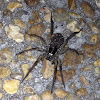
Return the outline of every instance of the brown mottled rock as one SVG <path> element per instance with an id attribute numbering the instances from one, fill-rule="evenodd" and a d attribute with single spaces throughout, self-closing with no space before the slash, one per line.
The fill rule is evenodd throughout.
<path id="1" fill-rule="evenodd" d="M 80 88 L 76 90 L 76 95 L 79 96 L 86 96 L 88 93 L 86 89 L 84 88 Z"/>
<path id="2" fill-rule="evenodd" d="M 20 80 L 22 79 L 22 74 L 20 73 L 13 73 L 12 72 L 11 77 L 15 79 Z"/>
<path id="3" fill-rule="evenodd" d="M 54 16 L 54 21 L 58 22 L 65 21 L 68 19 L 68 15 L 65 9 L 56 9 L 54 10 L 54 14 L 53 18 Z"/>
<path id="4" fill-rule="evenodd" d="M 81 5 L 83 12 L 85 13 L 87 17 L 93 17 L 94 16 L 94 12 L 92 7 L 88 2 L 84 1 L 83 1 Z"/>
<path id="5" fill-rule="evenodd" d="M 78 18 L 82 18 L 80 15 L 74 12 L 71 12 L 70 10 L 69 14 L 71 17 Z"/>
<path id="6" fill-rule="evenodd" d="M 26 27 L 26 25 L 22 20 L 18 19 L 14 19 L 13 21 L 13 25 L 14 24 L 18 26 L 23 29 L 27 28 Z"/>
<path id="7" fill-rule="evenodd" d="M 86 85 L 89 85 L 89 83 L 85 77 L 86 76 L 80 76 L 79 79 L 80 77 L 80 81 Z"/>
<path id="8" fill-rule="evenodd" d="M 69 80 L 76 74 L 74 69 L 68 69 L 70 70 L 62 71 L 63 75 L 64 81 L 65 82 Z M 60 83 L 61 81 L 62 83 L 62 79 L 61 76 L 60 71 L 57 71 L 56 77 Z"/>
<path id="9" fill-rule="evenodd" d="M 24 0 L 25 3 L 29 6 L 33 6 L 37 4 L 40 0 Z"/>
<path id="10" fill-rule="evenodd" d="M 18 53 L 17 59 L 20 60 L 25 60 L 25 54 L 23 53 L 19 54 Z"/>
<path id="11" fill-rule="evenodd" d="M 68 93 L 68 94 L 65 100 L 80 100 L 79 97 L 72 93 Z"/>
<path id="12" fill-rule="evenodd" d="M 96 54 L 94 52 L 96 49 L 96 45 L 89 44 L 86 44 L 82 45 L 82 47 L 85 53 L 85 55 L 91 58 L 96 57 Z"/>
<path id="13" fill-rule="evenodd" d="M 3 83 L 1 79 L 0 80 L 0 91 L 2 88 Z"/>
<path id="14" fill-rule="evenodd" d="M 23 93 L 25 94 L 29 94 L 27 93 L 33 94 L 34 93 L 34 89 L 30 86 L 24 85 L 23 88 Z"/>
<path id="15" fill-rule="evenodd" d="M 77 66 L 75 65 L 80 64 L 84 57 L 83 55 L 79 55 L 75 52 L 72 52 L 70 51 L 66 53 L 63 59 L 63 61 L 62 61 L 64 66 L 69 66 L 67 65 L 73 66 Z"/>
<path id="16" fill-rule="evenodd" d="M 10 80 L 5 80 L 3 85 L 3 89 L 9 94 L 13 94 L 17 93 L 19 87 L 20 81 L 13 79 L 8 79 Z"/>
<path id="17" fill-rule="evenodd" d="M 55 89 L 54 92 L 55 93 L 57 97 L 62 98 L 64 98 L 68 93 L 65 91 L 61 89 Z"/>
<path id="18" fill-rule="evenodd" d="M 0 68 L 0 78 L 4 78 L 8 77 L 11 73 L 11 70 L 9 68 L 2 66 Z"/>
<path id="19" fill-rule="evenodd" d="M 68 0 L 68 6 L 70 10 L 75 10 L 76 8 L 75 0 Z"/>
<path id="20" fill-rule="evenodd" d="M 24 78 L 27 73 L 30 67 L 30 65 L 28 64 L 22 64 L 21 67 L 22 71 L 24 75 Z M 32 78 L 32 74 L 31 72 L 25 80 L 28 80 Z"/>
<path id="21" fill-rule="evenodd" d="M 2 100 L 3 95 L 4 94 L 0 92 L 0 100 Z"/>
<path id="22" fill-rule="evenodd" d="M 42 73 L 43 77 L 47 79 L 48 78 L 52 75 L 53 75 L 54 71 L 54 65 L 52 65 L 50 61 L 45 59 L 43 61 L 43 66 Z"/>
<path id="23" fill-rule="evenodd" d="M 23 7 L 21 6 L 23 5 L 19 2 L 9 2 L 7 6 L 7 9 L 11 11 L 12 12 L 17 8 Z"/>
<path id="24" fill-rule="evenodd" d="M 3 25 L 1 21 L 0 24 L 0 30 L 1 30 Z"/>
<path id="25" fill-rule="evenodd" d="M 41 95 L 42 100 L 54 100 L 54 98 L 53 93 L 52 95 L 50 91 L 44 91 Z"/>
<path id="26" fill-rule="evenodd" d="M 4 10 L 3 11 L 3 16 L 11 16 L 12 14 L 12 12 L 10 10 L 6 9 Z"/>
<path id="27" fill-rule="evenodd" d="M 98 39 L 98 34 L 92 34 L 90 39 L 91 43 L 97 43 Z"/>

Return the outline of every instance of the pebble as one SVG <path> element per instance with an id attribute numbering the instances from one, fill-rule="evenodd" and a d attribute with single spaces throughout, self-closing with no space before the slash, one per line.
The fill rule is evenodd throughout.
<path id="1" fill-rule="evenodd" d="M 7 25 L 6 24 L 5 29 L 6 35 L 11 39 L 15 40 L 17 42 L 22 42 L 24 40 L 24 36 L 21 32 L 19 27 L 11 24 Z"/>
<path id="2" fill-rule="evenodd" d="M 13 22 L 13 24 L 20 27 L 20 28 L 25 29 L 26 27 L 26 25 L 22 20 L 18 19 L 14 19 Z"/>
<path id="3" fill-rule="evenodd" d="M 41 98 L 36 94 L 34 95 L 27 96 L 23 99 L 26 100 L 41 100 Z"/>
<path id="4" fill-rule="evenodd" d="M 81 5 L 83 12 L 85 13 L 87 17 L 93 17 L 94 16 L 94 12 L 92 7 L 88 2 L 84 1 L 83 1 Z"/>
<path id="5" fill-rule="evenodd" d="M 100 83 L 100 78 L 97 79 L 98 83 Z"/>
<path id="6" fill-rule="evenodd" d="M 70 12 L 72 11 L 68 12 L 68 13 L 71 17 L 78 18 L 82 18 L 80 15 L 74 12 Z"/>
<path id="7" fill-rule="evenodd" d="M 52 95 L 50 91 L 44 91 L 41 95 L 42 100 L 54 100 L 54 98 L 53 93 Z"/>
<path id="8" fill-rule="evenodd" d="M 100 29 L 98 29 L 96 25 L 94 23 L 90 23 L 89 25 L 90 29 L 93 33 L 98 34 L 100 33 Z"/>
<path id="9" fill-rule="evenodd" d="M 23 88 L 23 93 L 26 94 L 33 94 L 34 93 L 34 89 L 30 86 L 24 85 Z"/>
<path id="10" fill-rule="evenodd" d="M 13 79 L 9 79 L 8 81 L 8 79 L 4 81 L 3 88 L 8 94 L 13 94 L 17 93 L 19 87 L 20 81 Z"/>
<path id="11" fill-rule="evenodd" d="M 62 9 L 58 8 L 60 9 L 55 9 L 54 12 L 54 17 L 53 15 L 54 21 L 58 22 L 65 21 L 69 20 L 68 19 L 68 14 L 66 10 L 64 9 Z"/>
<path id="12" fill-rule="evenodd" d="M 94 62 L 94 66 L 100 66 L 100 59 L 99 59 L 95 61 Z"/>
<path id="13" fill-rule="evenodd" d="M 68 6 L 70 10 L 75 10 L 76 8 L 75 0 L 68 0 Z"/>
<path id="14" fill-rule="evenodd" d="M 3 94 L 4 93 L 0 93 L 0 100 L 2 100 Z"/>
<path id="15" fill-rule="evenodd" d="M 20 73 L 13 73 L 12 72 L 11 77 L 15 79 L 20 80 L 22 79 L 22 74 Z"/>
<path id="16" fill-rule="evenodd" d="M 19 54 L 18 53 L 17 59 L 20 60 L 25 60 L 25 54 L 23 53 Z"/>
<path id="17" fill-rule="evenodd" d="M 11 70 L 9 68 L 2 66 L 0 68 L 0 78 L 4 78 L 8 77 L 11 73 Z"/>
<path id="18" fill-rule="evenodd" d="M 24 77 L 22 78 L 24 78 L 28 71 L 30 67 L 30 65 L 28 64 L 22 64 L 21 67 L 22 71 L 24 75 Z M 31 72 L 25 80 L 28 80 L 32 78 L 32 74 Z"/>
<path id="19" fill-rule="evenodd" d="M 65 98 L 63 97 L 67 96 L 67 92 L 61 89 L 55 89 L 54 92 L 55 93 L 57 97 L 61 98 Z"/>
<path id="20" fill-rule="evenodd" d="M 17 8 L 21 8 L 22 6 L 23 5 L 19 2 L 9 2 L 7 6 L 7 9 L 11 11 L 12 12 Z"/>
<path id="21" fill-rule="evenodd" d="M 76 90 L 76 95 L 79 96 L 86 96 L 88 93 L 86 89 L 84 88 L 80 88 Z"/>
<path id="22" fill-rule="evenodd" d="M 100 0 L 95 0 L 97 7 L 100 8 Z"/>
<path id="23" fill-rule="evenodd" d="M 0 24 L 0 30 L 1 30 L 3 25 L 1 21 Z"/>
<path id="24" fill-rule="evenodd" d="M 43 17 L 46 22 L 51 22 L 51 9 L 47 7 L 44 7 L 40 9 L 40 12 L 43 13 Z"/>
<path id="25" fill-rule="evenodd" d="M 93 43 L 97 43 L 98 39 L 98 34 L 92 34 L 90 38 L 90 42 Z"/>
<path id="26" fill-rule="evenodd" d="M 26 59 L 27 61 L 34 62 L 37 60 L 37 57 L 32 55 L 33 56 L 27 56 Z"/>
<path id="27" fill-rule="evenodd" d="M 67 98 L 66 96 L 66 100 L 80 100 L 79 97 L 72 93 L 68 93 Z"/>
<path id="28" fill-rule="evenodd" d="M 37 3 L 41 0 L 24 0 L 24 1 L 28 6 L 32 6 L 37 5 Z"/>
<path id="29" fill-rule="evenodd" d="M 10 10 L 6 9 L 4 10 L 3 11 L 3 16 L 11 16 L 12 14 L 12 12 Z"/>
<path id="30" fill-rule="evenodd" d="M 100 76 L 100 67 L 95 67 L 95 69 L 93 70 L 95 70 L 94 74 L 96 75 L 94 76 Z"/>
<path id="31" fill-rule="evenodd" d="M 32 52 L 31 51 L 27 51 L 26 53 L 25 51 L 25 55 L 30 56 L 32 55 Z M 30 45 L 26 47 L 25 50 L 28 50 L 32 48 Z"/>
<path id="32" fill-rule="evenodd" d="M 75 88 L 75 84 L 73 82 L 68 86 L 72 89 Z"/>
<path id="33" fill-rule="evenodd" d="M 1 79 L 0 80 L 0 91 L 2 88 L 3 83 Z"/>
<path id="34" fill-rule="evenodd" d="M 80 76 L 80 81 L 86 85 L 89 85 L 89 83 L 85 77 L 86 76 Z"/>
<path id="35" fill-rule="evenodd" d="M 74 69 L 68 69 L 70 70 L 62 71 L 64 80 L 64 82 L 67 82 L 69 80 L 76 74 Z M 56 76 L 59 82 L 62 82 L 62 80 L 61 76 L 60 71 L 57 71 L 57 72 Z"/>
<path id="36" fill-rule="evenodd" d="M 48 78 L 52 75 L 53 75 L 54 71 L 54 65 L 52 65 L 50 61 L 45 59 L 43 61 L 43 66 L 42 73 L 43 77 L 47 79 Z"/>

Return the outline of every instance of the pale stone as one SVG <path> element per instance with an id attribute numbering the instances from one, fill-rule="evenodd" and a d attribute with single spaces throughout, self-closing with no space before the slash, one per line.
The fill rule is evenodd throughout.
<path id="1" fill-rule="evenodd" d="M 94 62 L 94 66 L 100 66 L 100 59 L 99 59 Z"/>
<path id="2" fill-rule="evenodd" d="M 80 15 L 74 12 L 69 12 L 69 14 L 71 17 L 78 18 L 82 18 Z"/>
<path id="3" fill-rule="evenodd" d="M 95 74 L 94 72 L 95 76 L 100 76 L 100 67 L 97 67 L 93 70 L 95 70 Z"/>
<path id="4" fill-rule="evenodd" d="M 98 34 L 92 34 L 90 39 L 91 43 L 97 43 L 98 38 Z"/>

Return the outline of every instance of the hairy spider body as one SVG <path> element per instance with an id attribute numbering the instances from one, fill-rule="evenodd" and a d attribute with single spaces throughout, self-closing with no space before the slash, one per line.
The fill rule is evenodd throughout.
<path id="1" fill-rule="evenodd" d="M 44 57 L 45 58 L 50 61 L 51 61 L 52 64 L 54 64 L 54 72 L 53 81 L 52 85 L 51 92 L 52 93 L 54 85 L 54 83 L 56 79 L 57 67 L 59 67 L 60 72 L 62 80 L 63 85 L 65 88 L 65 85 L 62 72 L 62 63 L 60 58 L 59 57 L 60 54 L 63 54 L 69 50 L 75 51 L 78 55 L 78 51 L 77 51 L 74 49 L 69 48 L 67 47 L 66 49 L 66 46 L 69 40 L 73 37 L 78 33 L 80 32 L 76 32 L 72 33 L 65 41 L 63 35 L 60 33 L 55 33 L 54 35 L 54 23 L 52 19 L 52 13 L 51 15 L 51 31 L 49 35 L 50 42 L 49 45 L 47 44 L 45 40 L 41 37 L 34 34 L 30 35 L 32 36 L 34 36 L 40 39 L 46 46 L 46 47 L 45 49 L 39 48 L 38 47 L 32 48 L 28 50 L 25 50 L 17 54 L 20 54 L 24 52 L 26 52 L 32 50 L 36 50 L 40 52 L 42 52 L 42 53 L 37 59 L 30 69 L 29 70 L 28 72 L 22 80 L 22 82 L 24 81 L 29 74 L 40 61 L 43 61 Z M 27 34 L 29 35 L 31 34 Z"/>

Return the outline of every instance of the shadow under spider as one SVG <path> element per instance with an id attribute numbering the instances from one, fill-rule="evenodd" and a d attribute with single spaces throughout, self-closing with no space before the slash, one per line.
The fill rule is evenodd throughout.
<path id="1" fill-rule="evenodd" d="M 62 34 L 61 33 L 57 33 L 53 34 L 54 32 L 54 23 L 52 17 L 52 12 L 51 15 L 51 24 L 49 38 L 50 41 L 49 46 L 44 39 L 42 37 L 35 34 L 31 34 L 31 35 L 27 33 L 29 36 L 33 36 L 38 38 L 47 46 L 45 47 L 47 48 L 43 49 L 37 47 L 26 50 L 23 51 L 17 54 L 17 55 L 28 51 L 36 50 L 42 53 L 40 55 L 35 62 L 29 70 L 28 72 L 22 80 L 21 82 L 23 82 L 25 79 L 34 68 L 41 60 L 42 62 L 44 58 L 45 58 L 50 61 L 51 61 L 52 64 L 54 64 L 54 73 L 52 85 L 51 89 L 51 93 L 53 92 L 54 84 L 54 83 L 56 79 L 57 67 L 59 67 L 61 77 L 64 88 L 65 88 L 65 85 L 62 72 L 62 63 L 60 57 L 59 59 L 59 55 L 66 53 L 68 50 L 75 51 L 78 55 L 79 53 L 77 50 L 69 48 L 70 47 L 65 47 L 70 39 L 80 32 L 82 29 L 78 32 L 75 32 L 71 34 L 68 38 L 64 40 L 64 38 Z"/>

